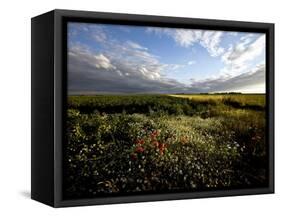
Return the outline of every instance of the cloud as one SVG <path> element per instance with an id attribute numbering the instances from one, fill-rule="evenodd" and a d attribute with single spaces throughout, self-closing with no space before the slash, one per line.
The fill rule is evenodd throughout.
<path id="1" fill-rule="evenodd" d="M 106 39 L 106 34 L 103 33 L 105 32 L 100 31 L 96 31 L 96 32 L 92 34 L 92 38 L 96 40 L 98 42 L 104 42 L 107 38 Z"/>
<path id="2" fill-rule="evenodd" d="M 165 71 L 169 71 L 174 72 L 179 69 L 181 69 L 187 66 L 184 64 L 163 64 L 163 66 L 165 70 Z"/>
<path id="3" fill-rule="evenodd" d="M 159 63 L 157 57 L 148 52 L 148 49 L 136 43 L 131 41 L 127 41 L 124 43 L 119 43 L 121 42 L 116 43 L 116 41 L 108 41 L 108 49 L 104 52 L 111 58 L 112 62 L 117 64 L 119 72 L 125 75 L 133 77 L 139 77 L 145 79 L 149 79 L 156 80 L 162 77 L 161 73 L 162 73 L 164 66 L 163 64 Z"/>
<path id="4" fill-rule="evenodd" d="M 196 64 L 196 61 L 192 60 L 190 62 L 189 60 L 187 64 L 189 65 L 193 65 Z"/>
<path id="5" fill-rule="evenodd" d="M 116 67 L 112 65 L 110 60 L 105 56 L 102 54 L 100 54 L 94 55 L 90 50 L 86 49 L 82 49 L 82 48 L 78 46 L 74 46 L 69 50 L 68 55 L 70 58 L 70 60 L 72 60 L 77 57 L 81 59 L 81 62 L 90 67 L 92 66 L 98 69 L 115 69 Z"/>
<path id="6" fill-rule="evenodd" d="M 126 42 L 128 46 L 134 49 L 145 50 L 149 50 L 147 48 L 142 46 L 137 43 L 130 41 L 128 41 Z"/>
<path id="7" fill-rule="evenodd" d="M 258 85 L 262 87 L 258 89 L 260 93 L 265 93 L 265 64 L 257 64 L 253 69 L 248 71 L 248 72 L 232 77 L 228 77 L 222 76 L 218 78 L 212 79 L 207 79 L 199 81 L 193 81 L 191 85 L 191 89 L 192 88 L 202 87 L 202 92 L 206 91 L 207 92 L 212 92 L 233 91 L 237 91 L 248 92 L 249 87 L 257 86 Z M 252 89 L 253 93 L 258 91 L 256 89 Z"/>
<path id="8" fill-rule="evenodd" d="M 233 74 L 238 74 L 245 70 L 251 62 L 252 61 L 256 58 L 262 54 L 265 56 L 265 35 L 262 35 L 255 40 L 253 42 L 252 34 L 250 34 L 240 38 L 240 40 L 235 46 L 231 45 L 227 51 L 222 55 L 222 60 L 226 65 L 226 66 L 223 70 L 229 72 Z"/>
<path id="9" fill-rule="evenodd" d="M 166 78 L 161 72 L 168 65 L 163 65 L 158 62 L 157 59 L 145 51 L 140 52 L 137 50 L 130 50 L 127 46 L 117 54 L 113 50 L 110 56 L 110 50 L 105 53 L 98 53 L 93 51 L 85 46 L 78 45 L 69 47 L 68 56 L 68 86 L 70 93 L 77 93 L 81 92 L 86 93 L 100 92 L 109 93 L 136 93 L 140 92 L 169 93 L 167 92 L 174 93 L 184 91 L 191 92 L 199 90 L 193 88 L 192 90 L 185 85 L 173 79 Z M 128 53 L 131 55 L 129 60 L 123 58 L 124 52 L 128 52 L 126 56 L 128 57 Z"/>
<path id="10" fill-rule="evenodd" d="M 224 48 L 220 46 L 221 38 L 223 36 L 223 32 L 219 31 L 202 31 L 202 36 L 200 40 L 200 44 L 207 49 L 207 50 L 210 54 L 210 55 L 214 57 L 219 56 L 224 52 Z"/>
<path id="11" fill-rule="evenodd" d="M 85 23 L 81 23 L 71 22 L 69 23 L 68 24 L 68 28 L 69 36 L 70 36 L 74 37 L 72 39 L 76 37 L 80 34 L 80 35 L 82 34 L 88 38 L 88 39 L 92 39 L 100 43 L 105 42 L 107 39 L 105 29 L 103 25 L 101 24 L 90 25 Z"/>
<path id="12" fill-rule="evenodd" d="M 113 66 L 108 58 L 102 54 L 98 54 L 100 55 L 93 56 L 96 61 L 95 67 L 98 68 L 110 69 L 112 68 L 114 69 L 115 67 Z"/>
<path id="13" fill-rule="evenodd" d="M 231 36 L 237 36 L 238 34 L 238 32 L 229 32 L 227 33 Z"/>
<path id="14" fill-rule="evenodd" d="M 220 56 L 224 52 L 224 48 L 220 46 L 221 39 L 223 35 L 223 31 L 198 30 L 192 29 L 177 29 L 154 27 L 148 27 L 146 31 L 149 33 L 154 33 L 159 36 L 163 35 L 163 34 L 168 36 L 172 38 L 177 44 L 183 47 L 189 47 L 197 43 L 204 47 L 212 57 Z"/>

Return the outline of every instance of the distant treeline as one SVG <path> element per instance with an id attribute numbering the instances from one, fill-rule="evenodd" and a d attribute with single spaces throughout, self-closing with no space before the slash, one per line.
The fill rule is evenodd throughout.
<path id="1" fill-rule="evenodd" d="M 219 95 L 222 94 L 230 94 L 230 95 L 243 94 L 240 92 L 222 92 L 220 93 L 212 93 L 215 94 Z"/>
<path id="2" fill-rule="evenodd" d="M 193 95 L 197 94 L 202 95 L 233 95 L 242 94 L 244 93 L 238 92 L 218 92 L 210 93 L 206 92 L 202 92 L 200 93 L 177 93 L 174 95 Z"/>

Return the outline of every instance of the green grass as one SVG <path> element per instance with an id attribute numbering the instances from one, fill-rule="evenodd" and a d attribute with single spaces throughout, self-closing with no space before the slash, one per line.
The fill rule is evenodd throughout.
<path id="1" fill-rule="evenodd" d="M 64 164 L 65 173 L 64 192 L 66 198 L 82 198 L 110 194 L 126 194 L 142 192 L 197 191 L 216 189 L 227 189 L 259 187 L 267 186 L 267 158 L 265 136 L 265 95 L 248 95 L 238 94 L 236 95 L 151 95 L 107 96 L 68 96 L 68 109 L 67 130 L 68 142 L 65 149 Z"/>

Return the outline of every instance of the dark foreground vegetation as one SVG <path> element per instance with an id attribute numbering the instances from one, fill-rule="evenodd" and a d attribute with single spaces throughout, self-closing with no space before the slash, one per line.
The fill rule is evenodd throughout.
<path id="1" fill-rule="evenodd" d="M 226 189 L 262 187 L 267 185 L 267 153 L 265 133 L 265 95 L 246 95 L 242 94 L 232 95 L 201 95 L 146 95 L 124 96 L 69 96 L 68 100 L 67 123 L 67 144 L 65 144 L 64 161 L 64 195 L 66 199 L 121 194 L 181 191 L 199 191 L 217 189 Z"/>

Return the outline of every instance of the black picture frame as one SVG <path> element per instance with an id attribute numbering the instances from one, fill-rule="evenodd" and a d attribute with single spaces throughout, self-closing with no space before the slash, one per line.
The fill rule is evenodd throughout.
<path id="1" fill-rule="evenodd" d="M 32 80 L 32 114 L 31 173 L 31 198 L 54 207 L 60 207 L 104 204 L 138 202 L 182 199 L 246 195 L 274 193 L 274 24 L 270 23 L 263 23 L 217 20 L 171 17 L 139 15 L 94 12 L 63 10 L 54 10 L 36 17 L 32 18 L 31 42 L 32 60 L 31 68 Z M 269 180 L 268 187 L 264 188 L 208 191 L 200 192 L 194 192 L 138 195 L 126 196 L 103 197 L 87 199 L 68 200 L 64 200 L 62 194 L 63 164 L 63 148 L 65 121 L 66 98 L 67 94 L 66 83 L 66 63 L 67 59 L 66 44 L 66 23 L 69 21 L 81 21 L 85 22 L 153 26 L 185 28 L 217 30 L 253 32 L 260 32 L 266 34 L 266 92 L 267 136 L 269 158 L 268 161 Z"/>

